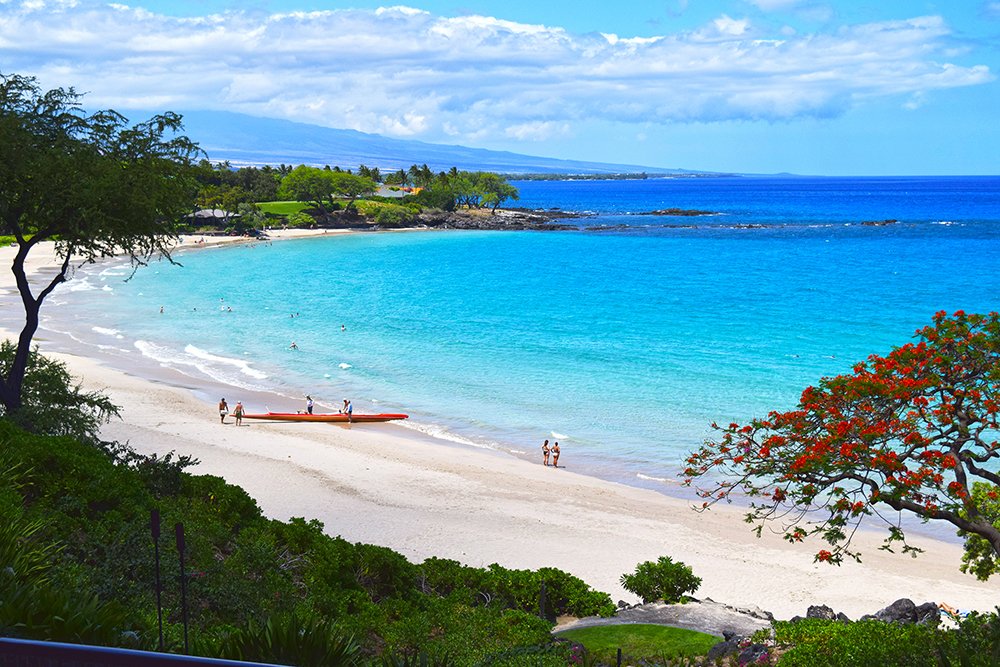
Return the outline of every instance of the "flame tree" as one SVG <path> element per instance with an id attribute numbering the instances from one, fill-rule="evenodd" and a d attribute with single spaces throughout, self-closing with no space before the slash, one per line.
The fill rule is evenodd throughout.
<path id="1" fill-rule="evenodd" d="M 765 524 L 773 527 L 792 543 L 816 534 L 830 546 L 816 553 L 816 560 L 839 564 L 846 556 L 859 561 L 859 553 L 850 547 L 853 535 L 863 520 L 876 520 L 888 531 L 882 548 L 891 551 L 894 544 L 914 556 L 921 550 L 907 543 L 901 518 L 907 516 L 952 523 L 966 542 L 962 570 L 985 580 L 1000 567 L 1000 494 L 998 414 L 1000 410 L 1000 316 L 937 312 L 931 325 L 917 331 L 915 341 L 853 366 L 853 373 L 820 380 L 819 386 L 805 389 L 796 410 L 772 413 L 745 425 L 713 426 L 718 434 L 688 458 L 685 479 L 705 499 L 700 510 L 743 493 L 751 499 L 746 519 L 759 535 Z"/>

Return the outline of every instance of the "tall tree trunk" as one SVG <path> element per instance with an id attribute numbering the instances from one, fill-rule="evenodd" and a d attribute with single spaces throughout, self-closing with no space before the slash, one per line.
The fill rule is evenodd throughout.
<path id="1" fill-rule="evenodd" d="M 33 296 L 25 269 L 25 260 L 34 243 L 22 241 L 11 267 L 22 302 L 26 321 L 19 335 L 13 363 L 4 376 L 0 378 L 0 398 L 6 414 L 17 413 L 22 406 L 22 388 L 32 341 L 39 325 L 39 312 L 43 301 L 59 283 L 65 282 L 71 256 L 68 250 L 59 271 L 37 297 Z"/>

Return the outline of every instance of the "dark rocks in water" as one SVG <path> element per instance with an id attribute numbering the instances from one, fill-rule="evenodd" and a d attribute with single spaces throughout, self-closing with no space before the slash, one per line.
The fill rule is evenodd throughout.
<path id="1" fill-rule="evenodd" d="M 885 226 L 895 224 L 899 222 L 897 219 L 885 219 L 887 220 L 873 221 L 862 221 L 860 225 L 867 226 Z"/>
<path id="2" fill-rule="evenodd" d="M 636 215 L 665 216 L 688 216 L 688 217 L 717 215 L 717 212 L 693 209 L 668 208 L 666 209 L 660 209 L 652 211 L 639 213 Z"/>
<path id="3" fill-rule="evenodd" d="M 577 226 L 562 224 L 552 224 L 552 218 L 574 217 L 569 215 L 561 214 L 554 215 L 549 212 L 542 213 L 532 211 L 504 209 L 495 211 L 478 210 L 473 212 L 461 211 L 428 211 L 418 214 L 415 218 L 414 223 L 437 229 L 494 230 L 524 230 L 555 231 L 576 230 Z"/>

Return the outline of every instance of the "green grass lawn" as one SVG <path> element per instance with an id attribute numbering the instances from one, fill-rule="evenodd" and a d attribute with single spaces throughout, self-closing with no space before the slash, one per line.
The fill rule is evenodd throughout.
<path id="1" fill-rule="evenodd" d="M 722 640 L 711 635 L 694 631 L 652 624 L 621 624 L 596 626 L 565 631 L 556 634 L 557 637 L 565 638 L 582 644 L 588 651 L 603 661 L 614 661 L 618 647 L 622 649 L 623 655 L 635 660 L 646 658 L 671 658 L 704 656 L 714 644 Z"/>
<path id="2" fill-rule="evenodd" d="M 287 215 L 313 208 L 312 205 L 308 203 L 293 201 L 275 201 L 273 202 L 263 202 L 256 204 L 264 214 Z"/>

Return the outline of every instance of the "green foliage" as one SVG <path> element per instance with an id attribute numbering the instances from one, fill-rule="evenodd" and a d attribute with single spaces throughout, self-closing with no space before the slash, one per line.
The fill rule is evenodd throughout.
<path id="1" fill-rule="evenodd" d="M 558 637 L 581 643 L 596 660 L 606 664 L 614 664 L 618 647 L 622 649 L 623 656 L 628 656 L 630 665 L 638 661 L 671 660 L 678 658 L 703 656 L 719 641 L 718 637 L 694 631 L 652 624 L 629 624 L 596 626 L 569 630 L 558 633 Z"/>
<path id="2" fill-rule="evenodd" d="M 29 352 L 24 373 L 20 408 L 12 412 L 0 404 L 0 415 L 35 433 L 60 436 L 69 436 L 82 442 L 94 444 L 100 442 L 99 431 L 101 426 L 120 414 L 118 409 L 107 396 L 99 392 L 85 392 L 80 385 L 74 382 L 63 363 L 43 356 L 35 349 Z M 0 376 L 7 376 L 13 369 L 17 347 L 9 341 L 3 341 L 0 345 Z"/>
<path id="3" fill-rule="evenodd" d="M 961 620 L 958 629 L 935 633 L 935 654 L 941 667 L 1000 667 L 1000 606 L 995 612 L 986 614 L 974 612 Z"/>
<path id="4" fill-rule="evenodd" d="M 39 572 L 31 581 L 19 575 L 16 593 L 0 599 L 17 601 L 4 610 L 3 625 L 24 635 L 117 645 L 153 646 L 156 637 L 150 509 L 158 506 L 164 526 L 160 544 L 167 649 L 176 650 L 181 642 L 178 556 L 170 527 L 182 521 L 187 538 L 186 565 L 192 642 L 204 654 L 273 660 L 279 652 L 300 665 L 352 635 L 368 660 L 385 654 L 414 659 L 422 655 L 433 664 L 565 665 L 565 654 L 549 647 L 551 622 L 537 616 L 541 581 L 547 582 L 547 613 L 589 614 L 612 610 L 609 596 L 592 591 L 581 580 L 549 567 L 540 571 L 472 568 L 437 558 L 415 566 L 394 550 L 326 536 L 321 523 L 298 518 L 285 522 L 264 519 L 255 501 L 242 489 L 216 477 L 189 475 L 190 457 L 142 455 L 121 444 L 100 449 L 75 442 L 25 433 L 8 422 L 0 422 L 0 559 L 14 560 L 7 546 L 30 547 L 35 556 L 22 556 L 14 572 Z M 58 536 L 68 536 L 58 547 L 50 547 Z M 2 541 L 6 530 L 17 537 Z M 327 654 L 318 661 L 339 661 Z"/>
<path id="5" fill-rule="evenodd" d="M 638 564 L 633 574 L 622 574 L 621 583 L 625 589 L 639 596 L 644 603 L 661 600 L 669 604 L 683 602 L 687 594 L 696 592 L 701 583 L 701 579 L 693 574 L 692 568 L 680 562 L 674 563 L 670 557 L 662 556 L 656 562 L 648 561 Z"/>
<path id="6" fill-rule="evenodd" d="M 298 201 L 269 201 L 267 202 L 258 202 L 257 205 L 260 210 L 267 215 L 286 216 L 296 213 L 302 212 L 309 208 L 309 204 Z"/>
<path id="7" fill-rule="evenodd" d="M 959 530 L 958 535 L 965 539 L 961 571 L 975 575 L 979 580 L 984 581 L 1000 570 L 1000 555 L 992 543 L 980 535 Z M 1000 487 L 993 484 L 976 481 L 972 488 L 972 506 L 976 508 L 981 520 L 987 521 L 1000 531 Z M 960 513 L 964 518 L 969 514 L 964 508 Z"/>
<path id="8" fill-rule="evenodd" d="M 827 665 L 831 667 L 853 667 L 857 665 L 878 665 L 888 667 L 914 667 L 937 665 L 933 650 L 935 630 L 925 625 L 887 623 L 874 620 L 846 623 L 816 619 L 808 619 L 795 622 L 775 622 L 775 634 L 777 645 L 789 647 L 778 663 L 783 667 L 811 667 L 817 665 Z"/>
<path id="9" fill-rule="evenodd" d="M 834 667 L 861 665 L 884 665 L 890 667 L 951 667 L 983 667 L 1000 665 L 1000 616 L 996 613 L 983 614 L 972 613 L 955 628 L 934 627 L 926 625 L 899 624 L 868 620 L 851 623 L 810 619 L 794 622 L 777 622 L 774 627 L 776 643 L 787 648 L 778 664 L 782 667 L 803 667 L 815 665 L 827 665 Z"/>
<path id="10" fill-rule="evenodd" d="M 404 201 L 409 202 L 413 202 L 422 208 L 431 209 L 438 209 L 446 211 L 453 211 L 456 206 L 456 198 L 454 193 L 450 187 L 443 185 L 437 185 L 429 188 L 426 188 L 415 194 L 404 197 Z"/>
<path id="11" fill-rule="evenodd" d="M 370 201 L 356 203 L 356 210 L 362 215 L 372 218 L 376 224 L 385 227 L 402 227 L 412 221 L 416 211 L 412 207 L 389 203 Z"/>
<path id="12" fill-rule="evenodd" d="M 37 330 L 41 305 L 56 286 L 65 281 L 72 260 L 88 262 L 115 255 L 125 255 L 137 266 L 155 257 L 169 257 L 180 219 L 190 211 L 197 189 L 194 162 L 201 149 L 181 134 L 181 117 L 170 112 L 131 126 L 119 113 L 108 110 L 85 114 L 79 96 L 73 89 L 40 90 L 34 78 L 0 74 L 0 224 L 0 231 L 14 235 L 20 247 L 10 266 L 16 278 L 25 317 L 13 360 L 0 374 L 0 401 L 8 412 L 18 412 L 22 402 L 22 386 L 32 338 Z M 26 278 L 25 262 L 34 247 L 44 240 L 53 240 L 63 264 L 46 283 L 32 285 Z"/>
<path id="13" fill-rule="evenodd" d="M 860 554 L 851 547 L 852 537 L 863 522 L 880 521 L 886 533 L 882 549 L 915 555 L 922 550 L 906 542 L 901 514 L 950 523 L 968 540 L 964 569 L 984 579 L 997 569 L 1000 544 L 996 501 L 1000 494 L 1000 477 L 996 473 L 1000 450 L 996 439 L 1000 426 L 1000 313 L 978 314 L 936 312 L 931 323 L 916 332 L 916 341 L 897 347 L 886 356 L 872 355 L 845 374 L 821 379 L 816 387 L 806 387 L 795 410 L 774 412 L 745 424 L 713 425 L 719 435 L 688 456 L 685 484 L 699 480 L 705 485 L 697 490 L 705 508 L 738 495 L 752 498 L 746 518 L 759 535 L 765 524 L 773 522 L 791 543 L 816 534 L 831 547 L 817 551 L 815 561 L 839 564 L 846 558 L 860 560 Z M 975 502 L 986 502 L 985 512 Z"/>
<path id="14" fill-rule="evenodd" d="M 358 664 L 360 648 L 352 637 L 343 635 L 330 620 L 311 615 L 303 616 L 293 614 L 272 616 L 262 623 L 251 622 L 228 633 L 212 653 L 225 659 L 293 665 L 304 667 L 342 667 Z"/>
<path id="15" fill-rule="evenodd" d="M 332 172 L 314 167 L 299 165 L 282 179 L 278 194 L 282 197 L 302 202 L 310 202 L 326 214 L 325 204 L 331 196 L 334 188 L 331 179 Z"/>
<path id="16" fill-rule="evenodd" d="M 286 218 L 288 227 L 295 228 L 310 228 L 315 226 L 316 221 L 312 216 L 304 212 L 290 213 Z"/>

